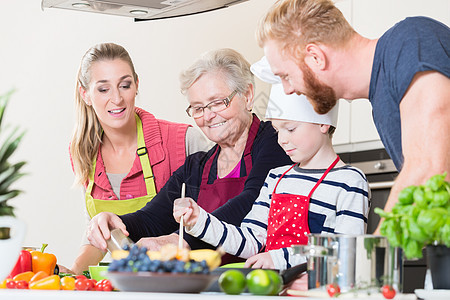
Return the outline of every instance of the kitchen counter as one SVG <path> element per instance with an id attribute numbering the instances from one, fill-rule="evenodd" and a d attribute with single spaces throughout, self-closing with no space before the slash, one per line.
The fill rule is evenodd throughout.
<path id="1" fill-rule="evenodd" d="M 10 300 L 58 300 L 62 299 L 91 300 L 107 299 L 110 300 L 125 300 L 134 299 L 132 300 L 148 299 L 155 300 L 160 299 L 165 300 L 194 299 L 213 299 L 217 300 L 244 299 L 261 300 L 274 300 L 275 296 L 256 296 L 247 294 L 230 296 L 222 293 L 180 294 L 182 293 L 151 293 L 129 292 L 107 292 L 85 291 L 62 291 L 28 290 L 14 290 L 4 289 L 0 291 L 0 299 Z M 417 300 L 416 296 L 413 294 L 399 294 L 393 299 L 398 300 Z M 384 299 L 380 294 L 369 296 L 365 295 L 357 298 L 362 299 Z M 343 298 L 354 299 L 354 294 L 346 294 L 340 296 L 339 299 Z M 329 298 L 318 298 L 302 297 L 298 299 L 308 300 L 309 299 L 331 299 Z M 279 296 L 278 298 L 288 298 Z M 293 299 L 293 297 L 289 297 L 289 299 Z"/>

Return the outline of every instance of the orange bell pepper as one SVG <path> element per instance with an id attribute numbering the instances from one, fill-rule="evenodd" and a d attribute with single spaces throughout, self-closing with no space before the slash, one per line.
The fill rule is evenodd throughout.
<path id="1" fill-rule="evenodd" d="M 44 253 L 44 251 L 48 244 L 43 244 L 41 251 L 33 251 L 31 252 L 32 260 L 32 270 L 34 273 L 38 273 L 39 271 L 43 271 L 50 275 L 54 274 L 54 270 L 56 265 L 57 260 L 55 255 L 54 254 Z"/>
<path id="2" fill-rule="evenodd" d="M 44 271 L 40 271 L 38 272 L 30 279 L 29 283 L 31 283 L 47 277 L 50 275 L 48 274 Z"/>
<path id="3" fill-rule="evenodd" d="M 16 281 L 22 280 L 26 281 L 28 284 L 35 274 L 33 273 L 35 272 L 27 271 L 29 272 L 25 272 L 18 274 L 12 278 Z"/>
<path id="4" fill-rule="evenodd" d="M 61 288 L 60 281 L 60 277 L 57 275 L 52 275 L 47 277 L 31 283 L 29 285 L 29 289 L 48 290 L 60 290 Z"/>

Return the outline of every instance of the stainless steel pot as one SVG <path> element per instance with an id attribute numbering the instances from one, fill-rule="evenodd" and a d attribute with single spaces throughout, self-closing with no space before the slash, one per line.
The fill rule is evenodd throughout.
<path id="1" fill-rule="evenodd" d="M 306 256 L 308 266 L 308 289 L 323 287 L 330 283 L 335 283 L 339 284 L 341 291 L 346 292 L 354 288 L 370 289 L 377 290 L 377 287 L 388 283 L 393 285 L 398 290 L 400 283 L 401 262 L 398 256 L 398 251 L 394 248 L 390 247 L 386 238 L 381 236 L 367 235 L 358 236 L 342 235 L 310 234 L 308 238 L 308 245 L 296 245 L 292 246 L 293 253 Z"/>

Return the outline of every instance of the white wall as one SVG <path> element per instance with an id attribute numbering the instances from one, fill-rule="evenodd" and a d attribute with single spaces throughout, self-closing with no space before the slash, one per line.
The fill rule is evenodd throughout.
<path id="1" fill-rule="evenodd" d="M 74 122 L 73 101 L 76 73 L 82 56 L 88 48 L 97 43 L 110 41 L 123 45 L 130 53 L 140 78 L 140 92 L 136 104 L 154 113 L 157 117 L 174 121 L 191 123 L 184 110 L 188 103 L 179 91 L 178 76 L 181 70 L 189 66 L 201 53 L 215 48 L 228 47 L 238 50 L 252 63 L 260 58 L 263 52 L 256 44 L 254 36 L 256 22 L 274 1 L 268 0 L 253 0 L 221 10 L 198 15 L 158 21 L 136 22 L 129 18 L 55 9 L 40 10 L 40 0 L 23 0 L 19 1 L 1 1 L 0 16 L 0 95 L 14 86 L 17 90 L 6 112 L 7 123 L 18 124 L 28 132 L 13 159 L 29 161 L 25 169 L 29 174 L 16 184 L 26 192 L 9 203 L 16 207 L 17 216 L 28 224 L 25 246 L 38 246 L 42 243 L 49 243 L 48 251 L 56 254 L 59 262 L 70 267 L 77 253 L 85 223 L 83 212 L 84 203 L 81 188 L 72 188 L 73 177 L 68 154 L 68 147 Z M 258 90 L 265 85 L 258 81 Z"/>
<path id="2" fill-rule="evenodd" d="M 185 114 L 186 101 L 179 92 L 178 73 L 188 66 L 204 51 L 222 47 L 234 48 L 243 54 L 251 63 L 262 57 L 262 51 L 255 42 L 254 33 L 257 21 L 275 0 L 252 0 L 226 9 L 193 16 L 164 20 L 135 23 L 129 18 L 55 9 L 40 10 L 40 0 L 3 0 L 0 4 L 0 95 L 14 86 L 17 90 L 6 112 L 6 122 L 19 125 L 28 132 L 13 159 L 29 161 L 25 169 L 30 174 L 22 179 L 16 186 L 26 192 L 10 203 L 17 207 L 17 216 L 28 224 L 28 230 L 24 246 L 38 246 L 42 243 L 49 243 L 48 251 L 56 254 L 60 263 L 70 267 L 77 253 L 85 222 L 83 211 L 83 196 L 80 188 L 72 188 L 73 176 L 69 161 L 68 148 L 73 125 L 73 99 L 76 73 L 82 56 L 91 45 L 103 42 L 114 42 L 122 45 L 130 52 L 140 79 L 140 92 L 136 104 L 154 113 L 157 117 L 174 121 L 193 123 Z M 448 0 L 344 0 L 340 6 L 364 34 L 372 38 L 383 33 L 376 25 L 380 21 L 387 28 L 407 15 L 438 13 L 437 18 L 449 25 L 450 5 Z M 256 108 L 260 115 L 264 114 L 264 102 L 269 86 L 257 80 L 257 98 Z"/>

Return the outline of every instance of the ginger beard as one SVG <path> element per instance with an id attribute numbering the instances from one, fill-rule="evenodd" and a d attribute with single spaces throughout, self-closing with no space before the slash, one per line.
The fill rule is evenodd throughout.
<path id="1" fill-rule="evenodd" d="M 319 81 L 315 75 L 310 68 L 306 64 L 304 60 L 298 65 L 303 73 L 303 77 L 306 90 L 305 94 L 313 106 L 315 111 L 320 114 L 324 114 L 329 112 L 337 103 L 336 95 L 333 89 L 329 86 Z"/>

